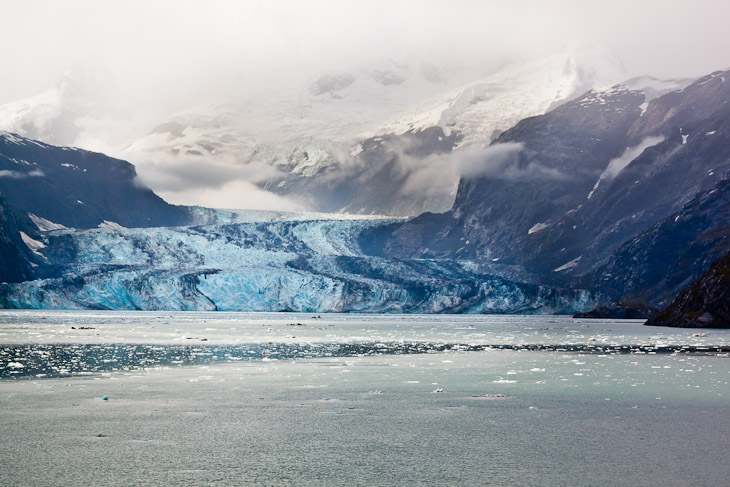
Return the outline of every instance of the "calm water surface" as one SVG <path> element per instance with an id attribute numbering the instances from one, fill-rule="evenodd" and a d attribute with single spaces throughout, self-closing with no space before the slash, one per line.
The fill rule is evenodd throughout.
<path id="1" fill-rule="evenodd" d="M 726 485 L 730 474 L 726 454 L 730 431 L 728 331 L 714 330 L 697 337 L 696 330 L 672 330 L 643 327 L 639 322 L 580 321 L 562 317 L 407 316 L 151 313 L 4 312 L 0 318 L 0 485 L 587 485 Z"/>

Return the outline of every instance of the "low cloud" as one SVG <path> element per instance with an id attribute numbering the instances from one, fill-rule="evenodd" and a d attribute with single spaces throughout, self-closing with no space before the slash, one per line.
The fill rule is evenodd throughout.
<path id="1" fill-rule="evenodd" d="M 231 164 L 217 161 L 206 158 L 172 158 L 167 160 L 158 159 L 154 161 L 142 162 L 137 163 L 137 168 L 141 182 L 159 191 L 179 191 L 189 189 L 214 189 L 219 188 L 232 181 L 241 180 L 252 182 L 258 182 L 274 177 L 278 173 L 269 166 L 261 164 Z"/>
<path id="2" fill-rule="evenodd" d="M 460 153 L 456 153 L 457 160 L 461 176 L 466 177 L 481 177 L 514 178 L 518 176 L 521 170 L 517 168 L 519 157 L 524 148 L 523 143 L 506 143 L 492 145 L 485 148 L 477 148 Z"/>
<path id="3" fill-rule="evenodd" d="M 19 179 L 25 179 L 31 177 L 44 177 L 45 175 L 42 170 L 36 169 L 26 173 L 10 170 L 0 170 L 0 178 Z"/>
<path id="4" fill-rule="evenodd" d="M 187 158 L 168 155 L 149 160 L 149 157 L 133 157 L 132 162 L 136 164 L 138 174 L 137 183 L 142 186 L 151 188 L 168 202 L 176 204 L 197 205 L 215 208 L 250 209 L 264 209 L 282 211 L 307 211 L 306 206 L 257 187 L 256 183 L 270 178 L 278 174 L 274 168 L 263 164 L 235 164 L 214 161 L 207 158 Z"/>
<path id="5" fill-rule="evenodd" d="M 469 178 L 486 177 L 512 181 L 542 179 L 565 179 L 569 177 L 557 170 L 543 166 L 529 158 L 522 143 L 510 143 L 512 142 L 482 147 L 473 147 L 445 154 L 430 155 L 424 158 L 409 157 L 404 150 L 399 150 L 399 163 L 402 171 L 407 174 L 407 179 L 401 189 L 402 194 L 414 194 L 420 192 L 430 192 L 444 196 L 454 193 L 461 178 Z"/>
<path id="6" fill-rule="evenodd" d="M 198 205 L 211 208 L 234 209 L 265 210 L 294 212 L 307 211 L 307 208 L 300 204 L 259 188 L 253 183 L 243 180 L 234 180 L 214 188 L 208 187 L 186 188 L 175 191 L 159 191 L 158 194 L 171 204 Z"/>

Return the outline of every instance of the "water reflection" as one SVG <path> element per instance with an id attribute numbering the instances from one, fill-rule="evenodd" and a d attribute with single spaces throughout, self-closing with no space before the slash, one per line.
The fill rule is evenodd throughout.
<path id="1" fill-rule="evenodd" d="M 138 369 L 151 367 L 201 365 L 224 362 L 283 359 L 302 359 L 328 357 L 352 357 L 433 353 L 451 351 L 522 350 L 608 355 L 623 354 L 685 354 L 730 355 L 730 346 L 650 345 L 592 345 L 514 344 L 480 345 L 414 342 L 399 342 L 388 343 L 380 342 L 311 344 L 279 343 L 237 345 L 156 345 L 122 344 L 36 344 L 0 346 L 0 378 L 11 379 L 34 377 L 56 377 Z"/>

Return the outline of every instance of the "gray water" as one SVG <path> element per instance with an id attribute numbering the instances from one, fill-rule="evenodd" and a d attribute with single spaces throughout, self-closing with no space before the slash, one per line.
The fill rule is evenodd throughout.
<path id="1" fill-rule="evenodd" d="M 0 485 L 553 485 L 557 486 L 728 485 L 727 445 L 730 438 L 728 331 L 714 330 L 695 337 L 696 331 L 647 328 L 637 322 L 583 321 L 562 317 L 438 317 L 172 314 L 8 312 L 0 315 L 0 347 L 15 354 L 13 372 L 32 367 L 31 356 L 47 357 L 57 377 L 21 372 L 0 378 Z M 84 367 L 97 350 L 154 350 L 162 355 L 194 346 L 196 350 L 214 346 L 230 352 L 185 362 L 169 363 L 131 359 L 108 367 Z M 276 350 L 308 350 L 310 354 L 302 358 Z M 10 371 L 8 359 L 0 369 Z"/>

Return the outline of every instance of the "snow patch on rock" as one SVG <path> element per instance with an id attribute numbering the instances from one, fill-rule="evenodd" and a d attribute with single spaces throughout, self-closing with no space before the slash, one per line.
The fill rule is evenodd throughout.
<path id="1" fill-rule="evenodd" d="M 21 238 L 27 247 L 34 253 L 40 256 L 43 256 L 38 251 L 46 247 L 44 243 L 34 239 L 25 233 L 25 232 L 19 231 Z"/>
<path id="2" fill-rule="evenodd" d="M 664 141 L 664 136 L 648 136 L 641 143 L 636 146 L 627 148 L 621 156 L 610 161 L 607 167 L 596 182 L 593 188 L 588 195 L 587 200 L 591 198 L 602 182 L 610 182 L 625 168 L 633 161 L 641 155 L 648 148 L 655 146 Z"/>
<path id="3" fill-rule="evenodd" d="M 63 225 L 55 223 L 51 221 L 31 213 L 27 214 L 31 220 L 36 226 L 40 231 L 45 231 L 62 230 L 68 228 Z"/>
<path id="4" fill-rule="evenodd" d="M 531 227 L 528 231 L 528 235 L 538 232 L 549 227 L 551 223 L 537 223 Z"/>
<path id="5" fill-rule="evenodd" d="M 553 272 L 560 272 L 568 270 L 578 265 L 582 257 L 583 256 L 580 256 L 554 269 Z"/>

